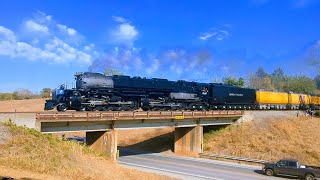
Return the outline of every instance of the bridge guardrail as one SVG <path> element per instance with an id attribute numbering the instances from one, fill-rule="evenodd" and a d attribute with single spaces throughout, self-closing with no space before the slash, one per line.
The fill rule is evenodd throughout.
<path id="1" fill-rule="evenodd" d="M 232 156 L 217 154 L 216 154 L 200 153 L 201 156 L 212 157 L 216 158 L 220 158 L 234 160 L 241 161 L 250 162 L 259 163 L 261 164 L 270 162 L 271 161 L 262 160 L 247 158 L 240 157 L 236 156 Z"/>
<path id="2" fill-rule="evenodd" d="M 145 111 L 141 112 L 137 111 L 131 112 L 121 111 L 123 112 L 103 112 L 99 113 L 93 112 L 87 112 L 83 113 L 79 112 L 71 112 L 73 113 L 65 112 L 64 113 L 58 112 L 54 113 L 50 112 L 46 113 L 47 112 L 41 113 L 36 113 L 36 119 L 41 120 L 47 120 L 62 119 L 60 118 L 73 120 L 80 119 L 117 119 L 122 118 L 120 119 L 133 118 L 133 119 L 140 118 L 155 118 L 159 117 L 164 118 L 168 118 L 173 119 L 171 118 L 180 119 L 188 118 L 207 117 L 223 116 L 238 115 L 243 115 L 243 111 L 237 110 L 227 111 L 229 110 L 222 110 L 220 111 L 149 111 L 145 112 Z"/>

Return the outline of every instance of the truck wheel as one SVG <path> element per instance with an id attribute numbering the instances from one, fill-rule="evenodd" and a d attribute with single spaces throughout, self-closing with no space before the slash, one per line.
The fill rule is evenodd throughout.
<path id="1" fill-rule="evenodd" d="M 305 176 L 305 180 L 315 180 L 315 178 L 312 174 L 308 174 Z"/>
<path id="2" fill-rule="evenodd" d="M 274 171 L 271 169 L 266 169 L 265 174 L 268 176 L 273 176 L 274 175 Z"/>

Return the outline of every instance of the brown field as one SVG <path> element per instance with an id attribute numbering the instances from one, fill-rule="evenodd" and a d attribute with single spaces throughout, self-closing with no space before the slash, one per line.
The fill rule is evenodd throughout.
<path id="1" fill-rule="evenodd" d="M 302 163 L 316 165 L 320 166 L 320 118 L 308 118 L 303 116 L 297 117 L 291 116 L 286 118 L 282 117 L 281 119 L 274 117 L 263 116 L 253 121 L 244 123 L 227 127 L 227 128 L 205 134 L 204 145 L 204 151 L 207 153 L 211 153 L 228 155 L 275 161 L 284 158 L 291 158 L 300 160 Z"/>
<path id="2" fill-rule="evenodd" d="M 37 112 L 44 111 L 44 107 L 45 101 L 47 99 L 30 99 L 26 100 L 16 100 L 0 101 L 0 112 L 16 112 L 14 111 L 21 112 Z"/>

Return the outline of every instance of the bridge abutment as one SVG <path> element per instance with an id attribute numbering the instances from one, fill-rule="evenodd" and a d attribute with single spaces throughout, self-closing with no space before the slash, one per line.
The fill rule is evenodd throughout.
<path id="1" fill-rule="evenodd" d="M 87 143 L 90 147 L 91 148 L 96 151 L 107 155 L 110 156 L 111 159 L 115 161 L 117 156 L 117 142 L 118 134 L 116 130 L 111 130 L 107 131 L 100 131 L 86 132 L 86 139 Z"/>
<path id="2" fill-rule="evenodd" d="M 200 152 L 201 154 L 203 149 L 202 145 L 203 131 L 203 126 L 198 125 L 194 127 L 177 127 L 175 128 L 174 145 L 174 152 L 177 154 L 193 156 L 197 157 L 197 155 L 198 157 Z"/>

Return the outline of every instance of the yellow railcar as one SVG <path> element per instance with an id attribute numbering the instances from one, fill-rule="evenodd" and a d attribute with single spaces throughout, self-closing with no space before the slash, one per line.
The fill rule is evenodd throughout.
<path id="1" fill-rule="evenodd" d="M 305 95 L 306 101 L 307 106 L 308 105 L 312 104 L 312 102 L 311 95 Z"/>
<path id="2" fill-rule="evenodd" d="M 318 95 L 311 95 L 311 104 L 316 105 L 320 105 L 320 96 Z"/>
<path id="3" fill-rule="evenodd" d="M 313 99 L 312 98 L 310 95 L 304 94 L 293 93 L 289 93 L 289 105 L 290 105 L 292 109 L 305 109 L 311 106 L 309 105 L 312 104 Z"/>
<path id="4" fill-rule="evenodd" d="M 318 100 L 317 97 L 318 96 L 311 95 L 311 104 L 312 104 L 316 105 Z"/>
<path id="5" fill-rule="evenodd" d="M 288 104 L 288 95 L 287 93 L 279 92 L 260 91 L 256 91 L 256 99 L 258 104 Z"/>
<path id="6" fill-rule="evenodd" d="M 256 100 L 260 109 L 285 109 L 288 104 L 288 94 L 283 92 L 279 92 L 261 91 L 256 91 Z"/>
<path id="7" fill-rule="evenodd" d="M 304 94 L 289 93 L 289 104 L 296 105 L 305 105 L 310 104 L 311 100 L 311 96 Z"/>
<path id="8" fill-rule="evenodd" d="M 318 105 L 319 107 L 320 103 L 320 95 L 316 95 L 315 97 L 316 97 L 315 105 Z"/>

